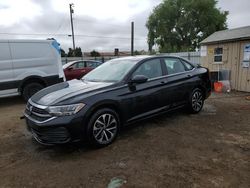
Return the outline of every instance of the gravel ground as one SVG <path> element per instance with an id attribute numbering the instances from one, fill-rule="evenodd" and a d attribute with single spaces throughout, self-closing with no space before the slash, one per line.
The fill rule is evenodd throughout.
<path id="1" fill-rule="evenodd" d="M 123 183 L 122 187 L 221 187 L 250 187 L 250 101 L 245 99 L 246 93 L 233 93 L 229 94 L 214 94 L 206 101 L 203 111 L 196 115 L 189 115 L 183 111 L 175 112 L 138 123 L 123 130 L 117 141 L 108 147 L 96 150 L 89 148 L 81 143 L 50 147 L 41 146 L 34 141 L 26 130 L 24 120 L 19 119 L 25 106 L 24 102 L 18 98 L 0 99 L 0 187 L 84 187 L 103 188 L 107 187 L 111 180 L 116 177 Z"/>

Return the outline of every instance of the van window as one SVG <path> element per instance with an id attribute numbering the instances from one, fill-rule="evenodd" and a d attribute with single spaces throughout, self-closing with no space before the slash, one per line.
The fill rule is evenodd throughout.
<path id="1" fill-rule="evenodd" d="M 24 42 L 22 43 L 10 43 L 11 47 L 12 55 L 13 59 L 21 59 L 38 58 L 44 58 L 53 57 L 51 46 L 50 47 L 49 43 L 29 43 Z"/>

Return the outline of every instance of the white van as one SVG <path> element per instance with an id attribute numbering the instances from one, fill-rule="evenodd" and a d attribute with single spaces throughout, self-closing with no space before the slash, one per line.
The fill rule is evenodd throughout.
<path id="1" fill-rule="evenodd" d="M 64 73 L 62 67 L 60 51 L 60 47 L 56 40 L 20 40 L 0 40 L 0 97 L 5 97 L 9 96 L 22 95 L 25 100 L 27 100 L 35 93 L 43 88 L 56 83 L 60 82 L 65 81 Z"/>

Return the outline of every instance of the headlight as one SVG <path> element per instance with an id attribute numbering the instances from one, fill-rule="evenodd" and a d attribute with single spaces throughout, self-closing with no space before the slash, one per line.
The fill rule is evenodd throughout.
<path id="1" fill-rule="evenodd" d="M 69 105 L 59 106 L 52 106 L 47 108 L 47 110 L 51 115 L 58 116 L 69 116 L 75 114 L 81 110 L 85 105 L 86 104 L 80 103 L 78 104 Z"/>

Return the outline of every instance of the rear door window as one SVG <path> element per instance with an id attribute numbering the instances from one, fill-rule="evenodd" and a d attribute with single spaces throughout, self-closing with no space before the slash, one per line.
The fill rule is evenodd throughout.
<path id="1" fill-rule="evenodd" d="M 182 61 L 182 62 L 184 65 L 187 71 L 189 71 L 193 69 L 194 67 L 194 66 L 187 62 L 183 60 Z"/>
<path id="2" fill-rule="evenodd" d="M 164 62 L 166 66 L 168 74 L 168 75 L 175 74 L 179 73 L 184 72 L 186 71 L 185 67 L 182 63 L 178 58 L 164 58 Z"/>
<path id="3" fill-rule="evenodd" d="M 88 64 L 86 66 L 90 68 L 96 68 L 97 67 L 97 63 L 95 62 L 87 61 L 86 63 Z"/>
<path id="4" fill-rule="evenodd" d="M 79 69 L 81 69 L 85 67 L 84 63 L 85 65 L 84 61 L 79 61 L 81 62 L 78 62 L 76 67 Z"/>

